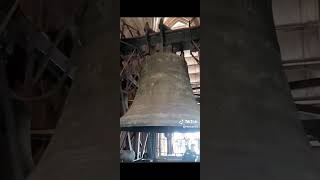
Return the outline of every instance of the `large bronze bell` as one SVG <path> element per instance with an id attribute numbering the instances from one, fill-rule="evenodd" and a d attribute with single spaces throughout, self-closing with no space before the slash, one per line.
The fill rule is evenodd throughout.
<path id="1" fill-rule="evenodd" d="M 201 144 L 201 148 L 206 150 L 201 155 L 207 158 L 202 159 L 201 163 L 209 167 L 201 169 L 201 177 L 215 177 L 220 180 L 320 180 L 320 174 L 307 142 L 301 123 L 297 118 L 296 107 L 292 99 L 286 78 L 281 66 L 281 55 L 279 49 L 273 20 L 272 7 L 272 0 L 232 0 L 222 1 L 212 1 L 210 10 L 203 13 L 211 16 L 207 31 L 211 34 L 201 41 L 206 41 L 211 46 L 203 46 L 201 50 L 208 53 L 207 57 L 215 60 L 212 66 L 206 70 L 207 84 L 215 87 L 210 90 L 210 94 L 206 98 L 206 102 L 213 102 L 208 110 L 203 113 L 212 115 L 212 120 L 206 122 L 209 127 L 200 132 L 206 137 L 205 142 Z"/>
<path id="2" fill-rule="evenodd" d="M 128 131 L 142 131 L 165 132 L 170 132 L 177 131 L 181 132 L 190 131 L 198 131 L 200 127 L 200 107 L 195 101 L 190 83 L 188 72 L 187 65 L 184 59 L 176 54 L 163 52 L 161 53 L 156 53 L 146 58 L 142 71 L 141 78 L 139 82 L 139 87 L 135 97 L 134 101 L 129 110 L 120 120 L 121 129 Z"/>

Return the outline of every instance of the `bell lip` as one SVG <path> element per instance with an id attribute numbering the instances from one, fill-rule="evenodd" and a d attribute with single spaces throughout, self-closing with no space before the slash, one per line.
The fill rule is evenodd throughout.
<path id="1" fill-rule="evenodd" d="M 153 132 L 158 133 L 175 132 L 187 133 L 190 132 L 200 132 L 200 127 L 192 127 L 174 126 L 132 126 L 130 127 L 120 127 L 120 131 L 137 132 Z"/>

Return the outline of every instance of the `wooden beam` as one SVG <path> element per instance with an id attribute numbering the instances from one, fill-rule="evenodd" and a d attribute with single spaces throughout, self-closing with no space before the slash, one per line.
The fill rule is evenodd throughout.
<path id="1" fill-rule="evenodd" d="M 140 158 L 141 154 L 140 152 L 140 148 L 141 134 L 142 133 L 138 132 L 135 134 L 135 150 L 134 148 L 136 155 L 136 159 L 135 157 L 136 160 Z"/>
<path id="2" fill-rule="evenodd" d="M 127 135 L 129 147 L 129 150 L 132 151 L 133 150 L 131 140 L 130 132 L 128 132 Z"/>
<path id="3" fill-rule="evenodd" d="M 290 60 L 283 60 L 282 63 L 282 68 L 285 70 L 294 70 L 298 69 L 313 68 L 319 68 L 320 64 L 320 57 L 313 57 L 311 58 L 298 59 Z"/>
<path id="4" fill-rule="evenodd" d="M 50 61 L 49 67 L 48 67 L 50 71 L 56 71 L 57 68 L 59 71 L 66 72 L 69 70 L 72 65 L 68 57 L 67 57 L 55 46 L 53 41 L 52 43 L 45 33 L 41 32 L 34 28 L 30 21 L 23 17 L 19 18 L 19 20 L 12 20 L 8 26 L 8 37 L 12 38 L 12 40 L 20 46 L 24 48 L 28 48 L 35 49 L 39 51 L 45 55 Z M 27 42 L 23 37 L 22 39 L 23 35 L 24 36 L 29 37 Z M 69 77 L 71 79 L 73 78 L 73 74 L 70 74 Z"/>
<path id="5" fill-rule="evenodd" d="M 319 26 L 319 21 L 308 21 L 310 22 L 300 23 L 286 24 L 282 25 L 278 25 L 274 28 L 278 31 L 292 31 L 308 29 L 313 28 L 318 28 Z"/>
<path id="6" fill-rule="evenodd" d="M 8 13 L 0 25 L 0 35 L 2 35 L 2 34 L 6 28 L 9 22 L 14 14 L 16 10 L 19 6 L 20 0 L 16 0 L 13 5 L 10 9 Z"/>
<path id="7" fill-rule="evenodd" d="M 285 66 L 287 65 L 285 65 L 281 68 L 286 71 L 295 70 L 304 70 L 308 69 L 313 70 L 319 70 L 320 68 L 320 61 L 312 63 L 302 63 Z"/>
<path id="8" fill-rule="evenodd" d="M 200 27 L 198 26 L 199 27 L 194 27 L 175 30 L 169 30 L 164 32 L 165 40 L 164 44 L 165 46 L 172 45 L 173 49 L 180 52 L 181 48 L 184 50 L 189 50 L 193 48 L 192 41 L 196 42 L 200 40 Z M 140 51 L 144 51 L 144 47 L 148 44 L 144 36 L 139 37 L 123 39 L 122 38 L 122 42 L 120 45 L 121 54 L 130 54 L 131 51 L 132 53 L 132 47 L 137 47 Z M 159 32 L 155 33 L 151 33 L 149 34 L 150 40 L 150 46 L 154 47 L 155 46 L 161 42 L 161 38 Z M 132 45 L 131 46 L 131 47 L 127 45 L 128 44 Z"/>
<path id="9" fill-rule="evenodd" d="M 147 142 L 148 140 L 149 133 L 148 132 L 145 136 L 145 138 L 143 142 L 142 151 L 142 158 L 144 154 L 145 154 Z"/>
<path id="10" fill-rule="evenodd" d="M 124 146 L 126 141 L 127 136 L 127 132 L 122 131 L 120 134 L 120 149 L 123 149 Z"/>
<path id="11" fill-rule="evenodd" d="M 296 81 L 289 82 L 289 85 L 292 90 L 295 89 L 301 89 L 305 88 L 314 87 L 320 86 L 320 78 L 311 78 L 313 79 L 308 79 Z"/>
<path id="12" fill-rule="evenodd" d="M 287 60 L 283 60 L 282 63 L 285 67 L 286 66 L 293 64 L 300 63 L 307 63 L 320 62 L 320 57 L 314 57 L 310 58 L 297 59 Z"/>
<path id="13" fill-rule="evenodd" d="M 311 105 L 300 104 L 296 104 L 296 106 L 299 112 L 300 111 L 310 113 L 316 114 L 320 114 L 320 107 L 318 107 Z"/>
<path id="14" fill-rule="evenodd" d="M 300 97 L 294 98 L 292 99 L 296 102 L 311 101 L 319 101 L 320 100 L 320 96 L 310 96 L 308 97 Z"/>
<path id="15" fill-rule="evenodd" d="M 320 119 L 311 119 L 309 120 L 302 120 L 302 123 L 305 130 L 306 134 L 311 135 L 319 139 L 320 139 Z"/>

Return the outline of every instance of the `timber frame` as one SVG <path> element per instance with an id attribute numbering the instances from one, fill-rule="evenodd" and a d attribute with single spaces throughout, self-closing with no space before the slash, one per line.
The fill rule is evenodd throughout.
<path id="1" fill-rule="evenodd" d="M 175 30 L 166 30 L 164 33 L 164 46 L 170 46 L 172 47 L 172 51 L 175 52 L 183 50 L 187 50 L 196 51 L 192 42 L 199 42 L 200 40 L 200 28 L 198 25 L 197 27 L 193 27 Z M 120 50 L 122 55 L 126 55 L 131 53 L 133 48 L 137 48 L 139 52 L 146 52 L 147 47 L 148 45 L 148 41 L 150 42 L 149 46 L 154 47 L 161 43 L 161 33 L 159 32 L 154 32 L 149 34 L 148 38 L 150 39 L 147 41 L 145 36 L 143 36 L 132 38 L 121 39 L 120 44 Z"/>

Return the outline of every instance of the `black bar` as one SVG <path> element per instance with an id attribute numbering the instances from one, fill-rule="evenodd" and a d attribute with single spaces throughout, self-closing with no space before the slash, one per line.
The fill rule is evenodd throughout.
<path id="1" fill-rule="evenodd" d="M 120 178 L 121 180 L 134 179 L 144 180 L 145 179 L 178 179 L 186 179 L 199 180 L 200 178 L 200 163 L 120 163 Z"/>

